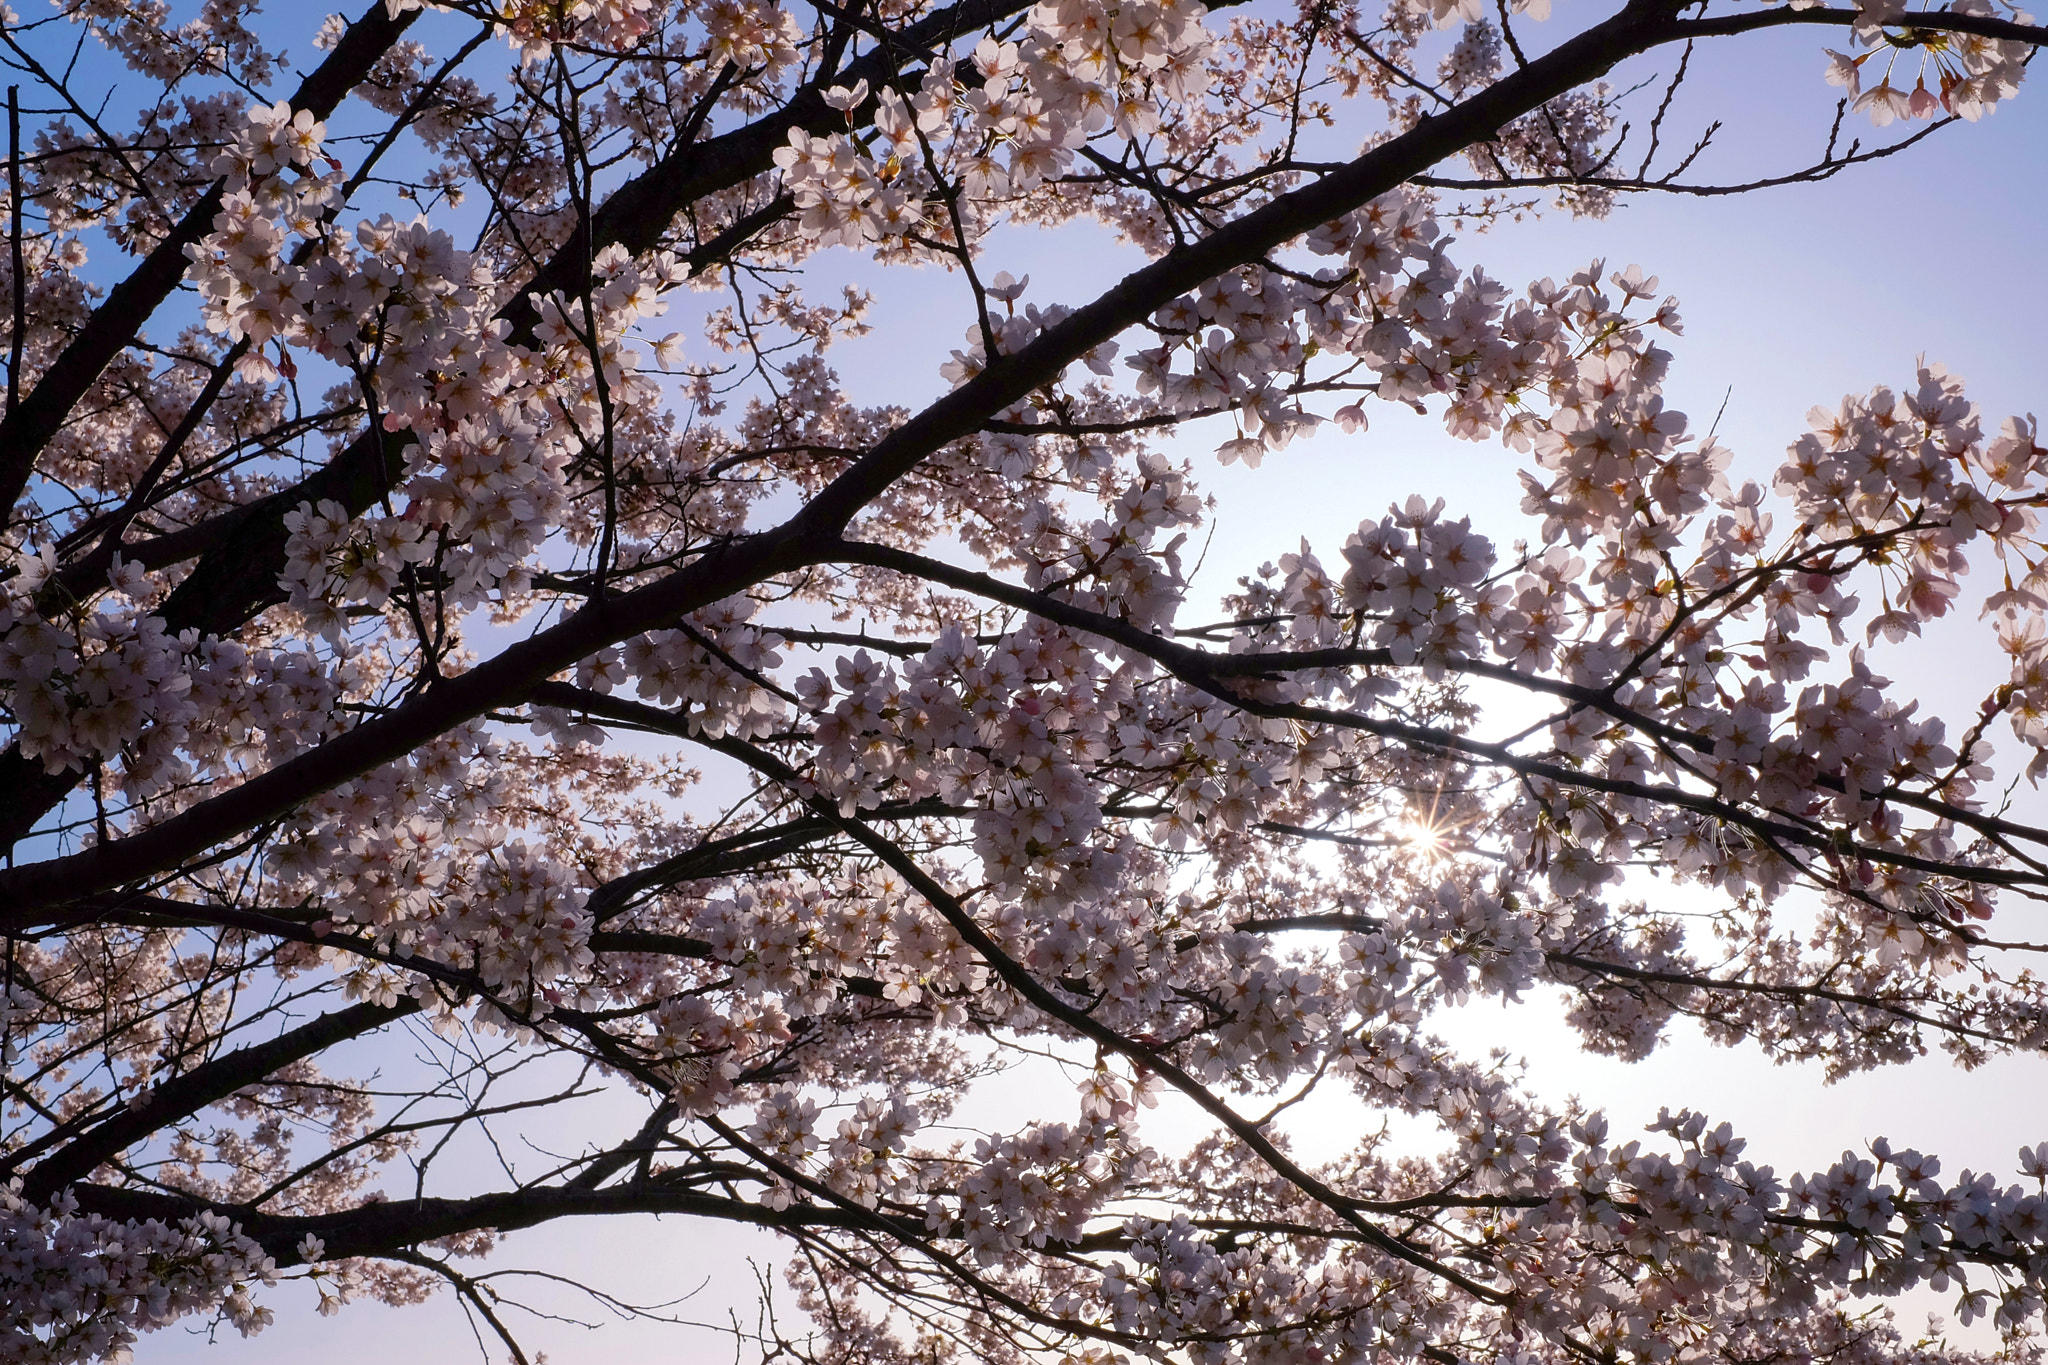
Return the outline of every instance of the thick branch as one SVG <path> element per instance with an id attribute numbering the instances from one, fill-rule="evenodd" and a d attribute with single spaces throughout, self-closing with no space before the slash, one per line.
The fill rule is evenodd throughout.
<path id="1" fill-rule="evenodd" d="M 1016 354 L 992 356 L 979 374 L 896 429 L 817 496 L 797 520 L 820 534 L 838 534 L 866 504 L 928 455 L 983 428 L 989 419 L 1055 380 L 1078 357 L 1142 321 L 1166 302 L 1235 267 L 1262 258 L 1292 238 L 1360 207 L 1550 100 L 1603 75 L 1618 62 L 1673 38 L 1671 0 L 1634 0 L 1622 12 L 1586 30 L 1486 89 L 1322 177 L 1167 253 L 1043 332 Z"/>
<path id="2" fill-rule="evenodd" d="M 387 1006 L 364 1001 L 320 1017 L 270 1040 L 228 1053 L 147 1091 L 141 1104 L 121 1110 L 31 1167 L 24 1178 L 24 1195 L 38 1204 L 118 1155 L 125 1148 L 291 1064 L 317 1054 L 346 1039 L 357 1037 L 418 1011 L 419 1003 L 409 998 Z M 25 1153 L 16 1153 L 0 1162 L 0 1170 L 12 1170 Z"/>
<path id="3" fill-rule="evenodd" d="M 788 1232 L 808 1228 L 871 1228 L 889 1215 L 861 1210 L 859 1216 L 844 1210 L 801 1204 L 778 1210 L 744 1200 L 655 1185 L 633 1184 L 600 1188 L 548 1187 L 497 1192 L 465 1199 L 423 1198 L 374 1202 L 336 1213 L 285 1217 L 186 1197 L 98 1185 L 73 1185 L 81 1210 L 113 1218 L 178 1220 L 206 1210 L 232 1218 L 282 1266 L 300 1263 L 299 1241 L 309 1234 L 322 1239 L 329 1259 L 379 1255 L 439 1238 L 486 1228 L 508 1233 L 566 1217 L 634 1213 L 694 1215 Z"/>
<path id="4" fill-rule="evenodd" d="M 1866 21 L 1861 10 L 1819 7 L 1804 9 L 1787 7 L 1682 21 L 1671 24 L 1671 38 L 1679 40 L 1736 35 L 1790 25 L 1853 27 Z M 1910 13 L 1885 28 L 1907 34 L 1914 32 L 1940 33 L 1953 32 L 2038 46 L 2048 45 L 2048 27 L 2023 24 L 1993 16 L 1941 10 Z"/>

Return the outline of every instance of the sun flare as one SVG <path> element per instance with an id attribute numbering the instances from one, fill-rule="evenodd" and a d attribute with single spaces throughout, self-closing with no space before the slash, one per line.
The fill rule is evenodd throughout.
<path id="1" fill-rule="evenodd" d="M 1400 822 L 1399 839 L 1409 850 L 1427 857 L 1436 857 L 1448 850 L 1447 832 L 1441 825 L 1429 820 L 1412 816 Z"/>

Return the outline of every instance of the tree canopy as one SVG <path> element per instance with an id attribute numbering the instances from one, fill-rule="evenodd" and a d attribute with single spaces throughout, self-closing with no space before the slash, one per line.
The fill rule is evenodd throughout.
<path id="1" fill-rule="evenodd" d="M 1516 291 L 1474 259 L 1527 214 L 1603 215 L 1626 196 L 1754 193 L 1923 154 L 2015 97 L 2045 30 L 2008 2 L 1629 0 L 1551 15 L 1549 0 L 787 0 L 382 0 L 317 27 L 245 0 L 61 0 L 0 21 L 9 86 L 4 417 L 0 417 L 0 934 L 0 1362 L 117 1360 L 172 1323 L 263 1328 L 281 1277 L 317 1283 L 322 1308 L 456 1296 L 492 1352 L 526 1362 L 502 1235 L 572 1217 L 666 1214 L 775 1232 L 791 1259 L 729 1330 L 741 1358 L 842 1365 L 1368 1362 L 2037 1361 L 2048 1272 L 2048 1141 L 1981 1175 L 1878 1139 L 1825 1170 L 1782 1169 L 1713 1115 L 1676 1108 L 1640 1135 L 1437 1036 L 1434 1017 L 1477 997 L 1559 999 L 1585 1050 L 1647 1059 L 1674 1027 L 1844 1076 L 1944 1051 L 1959 1065 L 2047 1049 L 2048 830 L 2028 813 L 2048 760 L 2048 457 L 2033 417 L 1988 413 L 1937 363 L 1814 410 L 1764 488 L 1664 393 L 1680 309 L 1642 267 L 1570 266 Z M 1373 459 L 1372 420 L 1409 408 L 1488 448 L 1527 525 L 1502 545 L 1440 497 L 1399 500 L 1336 546 L 1289 540 L 1220 598 L 1190 582 L 1220 508 L 1201 492 L 1207 452 L 1285 485 L 1290 442 L 1332 425 Z M 1841 87 L 1831 123 L 1784 131 L 1791 162 L 1702 179 L 1719 126 L 1680 126 L 1689 63 L 1782 26 L 1813 31 L 1813 80 Z M 870 346 L 869 304 L 916 270 L 954 349 L 914 408 L 842 384 L 834 358 Z M 1955 615 L 2003 652 L 1947 719 L 1881 674 L 1888 649 Z M 1144 262 L 1092 299 L 1004 269 L 998 231 L 1086 232 L 1095 223 Z M 1992 1330 L 1959 1347 L 1893 1322 L 1883 1304 L 1929 1286 Z M 1334 1161 L 1300 1154 L 1315 1096 L 1373 1115 Z M 1164 1096 L 1203 1131 L 1168 1153 L 1146 1111 Z M 1028 1119 L 981 1102 L 1007 1075 L 1035 1086 Z M 1627 89 L 1607 77 L 1650 53 L 1663 75 Z"/>

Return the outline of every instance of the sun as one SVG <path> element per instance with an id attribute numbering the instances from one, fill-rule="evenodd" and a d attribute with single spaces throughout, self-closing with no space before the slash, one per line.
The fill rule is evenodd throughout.
<path id="1" fill-rule="evenodd" d="M 1397 827 L 1398 837 L 1403 845 L 1412 852 L 1428 858 L 1435 858 L 1448 850 L 1447 831 L 1440 825 L 1422 817 L 1410 816 L 1401 821 Z"/>

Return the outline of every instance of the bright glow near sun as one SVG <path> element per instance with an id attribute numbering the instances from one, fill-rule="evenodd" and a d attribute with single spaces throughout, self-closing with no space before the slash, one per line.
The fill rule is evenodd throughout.
<path id="1" fill-rule="evenodd" d="M 1439 827 L 1425 820 L 1412 817 L 1402 822 L 1400 829 L 1400 836 L 1405 844 L 1414 852 L 1434 857 L 1446 848 L 1445 832 Z"/>

